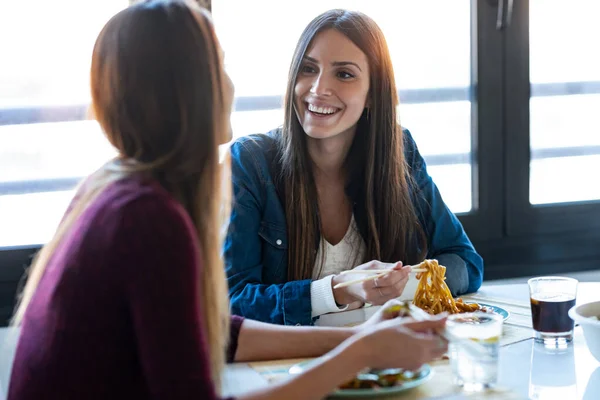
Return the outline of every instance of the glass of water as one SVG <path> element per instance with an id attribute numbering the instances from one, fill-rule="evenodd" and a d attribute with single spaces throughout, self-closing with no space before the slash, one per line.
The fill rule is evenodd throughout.
<path id="1" fill-rule="evenodd" d="M 502 316 L 493 313 L 475 312 L 449 315 L 446 328 L 455 340 L 450 341 L 449 352 L 451 367 L 456 383 L 466 391 L 481 391 L 491 388 L 497 383 L 498 375 L 498 359 L 503 320 Z"/>

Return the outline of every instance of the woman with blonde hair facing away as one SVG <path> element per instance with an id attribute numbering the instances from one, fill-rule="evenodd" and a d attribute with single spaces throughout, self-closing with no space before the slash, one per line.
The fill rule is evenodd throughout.
<path id="1" fill-rule="evenodd" d="M 95 117 L 109 140 L 119 152 L 117 157 L 90 176 L 81 186 L 51 241 L 41 251 L 34 262 L 12 323 L 21 328 L 8 394 L 8 400 L 95 399 L 217 399 L 220 391 L 220 377 L 225 362 L 316 356 L 329 352 L 328 357 L 306 373 L 241 398 L 246 399 L 320 399 L 365 367 L 394 367 L 415 368 L 439 356 L 447 349 L 444 341 L 430 332 L 444 327 L 444 317 L 420 323 L 391 318 L 381 312 L 363 326 L 353 329 L 280 327 L 229 315 L 225 275 L 220 254 L 220 227 L 224 217 L 221 206 L 228 203 L 227 190 L 221 189 L 222 175 L 228 173 L 228 163 L 220 164 L 218 146 L 230 140 L 229 120 L 234 88 L 223 69 L 221 51 L 207 12 L 184 0 L 150 0 L 137 3 L 114 16 L 102 30 L 94 47 L 91 72 L 92 105 Z"/>

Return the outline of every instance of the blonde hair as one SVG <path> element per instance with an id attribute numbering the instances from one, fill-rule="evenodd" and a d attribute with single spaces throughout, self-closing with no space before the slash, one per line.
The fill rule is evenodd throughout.
<path id="1" fill-rule="evenodd" d="M 28 278 L 12 320 L 12 325 L 20 325 L 42 277 L 57 248 L 68 235 L 71 228 L 94 200 L 112 183 L 139 174 L 150 176 L 157 181 L 181 203 L 194 223 L 200 248 L 201 271 L 198 298 L 202 305 L 203 324 L 210 350 L 210 367 L 216 390 L 220 390 L 220 376 L 225 363 L 225 352 L 229 335 L 229 308 L 226 279 L 220 250 L 224 231 L 223 226 L 229 217 L 230 187 L 221 183 L 229 181 L 229 159 L 219 162 L 218 146 L 229 132 L 227 99 L 223 98 L 224 73 L 218 44 L 209 13 L 186 0 L 149 0 L 140 2 L 116 14 L 104 27 L 96 42 L 92 58 L 91 76 L 92 112 L 108 139 L 118 149 L 119 157 L 101 168 L 78 187 L 74 202 L 59 225 L 52 239 L 40 250 L 28 272 Z"/>

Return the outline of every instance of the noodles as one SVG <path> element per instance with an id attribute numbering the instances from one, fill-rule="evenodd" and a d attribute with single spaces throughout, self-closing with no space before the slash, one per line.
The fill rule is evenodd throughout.
<path id="1" fill-rule="evenodd" d="M 460 298 L 455 300 L 452 296 L 450 291 L 445 281 L 445 277 L 446 267 L 439 265 L 437 260 L 425 260 L 420 264 L 412 268 L 424 268 L 428 271 L 419 273 L 415 277 L 420 280 L 413 300 L 413 304 L 431 314 L 437 314 L 445 311 L 452 314 L 482 310 L 478 304 L 466 304 Z"/>

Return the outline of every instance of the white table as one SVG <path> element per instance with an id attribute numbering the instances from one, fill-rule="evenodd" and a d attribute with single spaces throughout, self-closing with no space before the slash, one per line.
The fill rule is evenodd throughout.
<path id="1" fill-rule="evenodd" d="M 580 327 L 575 327 L 574 343 L 562 351 L 550 351 L 535 342 L 532 338 L 502 347 L 500 354 L 499 385 L 509 388 L 524 399 L 532 398 L 535 394 L 539 400 L 583 400 L 600 399 L 600 363 L 592 356 L 587 347 Z M 269 385 L 265 378 L 245 364 L 235 364 L 227 367 L 225 374 L 224 393 L 236 395 Z M 507 285 L 484 285 L 476 296 L 497 300 L 494 304 L 502 306 L 501 301 L 516 302 L 529 304 L 529 296 L 527 284 Z M 332 314 L 321 318 L 320 325 L 340 326 L 349 323 L 359 322 L 376 311 L 377 306 L 361 310 L 355 310 L 345 313 Z M 600 283 L 580 283 L 577 298 L 577 305 L 600 299 Z"/>
<path id="2" fill-rule="evenodd" d="M 536 343 L 531 339 L 503 347 L 500 353 L 499 383 L 512 389 L 523 397 L 543 400 L 547 399 L 582 400 L 600 400 L 600 363 L 591 354 L 585 344 L 581 329 L 578 326 L 575 330 L 574 344 L 563 350 L 547 350 L 542 344 Z"/>
<path id="3" fill-rule="evenodd" d="M 539 400 L 550 399 L 581 400 L 600 399 L 600 362 L 596 361 L 587 348 L 580 327 L 576 327 L 574 344 L 561 354 L 550 354 L 530 339 L 503 347 L 500 354 L 500 367 L 499 378 L 500 384 L 511 388 L 526 399 L 535 392 L 540 393 Z M 269 385 L 264 378 L 246 364 L 241 363 L 228 366 L 224 378 L 224 393 L 237 394 L 246 392 Z M 5 399 L 12 362 L 18 337 L 14 329 L 0 328 L 0 400 Z M 477 295 L 500 300 L 529 302 L 527 285 L 484 285 Z M 349 322 L 358 321 L 372 314 L 377 308 L 373 308 L 337 314 L 323 318 L 326 323 L 333 325 L 343 325 Z M 600 283 L 580 283 L 577 301 L 580 304 L 600 299 Z"/>

